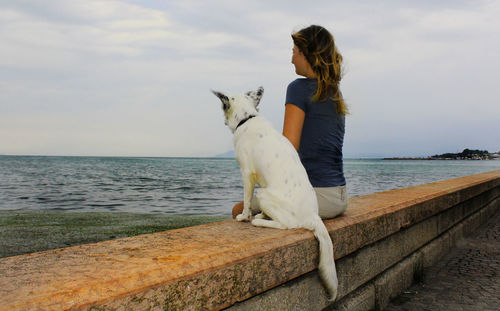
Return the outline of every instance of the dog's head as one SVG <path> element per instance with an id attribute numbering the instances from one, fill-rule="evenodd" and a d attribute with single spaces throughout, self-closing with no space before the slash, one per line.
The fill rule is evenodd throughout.
<path id="1" fill-rule="evenodd" d="M 248 92 L 244 94 L 232 95 L 228 95 L 215 91 L 211 91 L 222 101 L 222 108 L 224 112 L 225 118 L 225 124 L 230 128 L 233 133 L 241 122 L 248 119 L 250 117 L 258 115 L 258 111 L 257 107 L 263 95 L 264 90 L 263 87 L 259 87 L 257 90 Z"/>

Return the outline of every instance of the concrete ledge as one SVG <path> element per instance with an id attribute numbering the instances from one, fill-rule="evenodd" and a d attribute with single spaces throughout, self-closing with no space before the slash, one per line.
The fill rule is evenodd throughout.
<path id="1" fill-rule="evenodd" d="M 312 234 L 305 230 L 278 230 L 253 227 L 249 224 L 231 221 L 217 223 L 110 241 L 0 259 L 0 310 L 57 309 L 88 309 L 95 307 L 101 310 L 174 310 L 183 309 L 196 310 L 232 308 L 244 310 L 269 309 L 265 306 L 280 307 L 285 310 L 321 309 L 327 307 L 326 294 L 315 271 L 318 256 L 317 243 Z M 328 308 L 343 310 L 382 308 L 389 299 L 410 283 L 420 270 L 432 264 L 463 236 L 479 225 L 500 207 L 500 170 L 412 187 L 351 198 L 349 208 L 345 216 L 325 222 L 334 243 L 339 279 L 339 301 Z"/>

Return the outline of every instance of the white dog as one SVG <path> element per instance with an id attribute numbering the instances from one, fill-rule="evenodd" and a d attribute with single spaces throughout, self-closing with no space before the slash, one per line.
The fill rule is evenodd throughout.
<path id="1" fill-rule="evenodd" d="M 249 205 L 257 203 L 260 213 L 252 220 L 252 224 L 256 226 L 284 229 L 303 228 L 313 231 L 319 242 L 320 257 L 319 262 L 319 272 L 329 292 L 331 301 L 336 299 L 338 283 L 335 266 L 332 243 L 328 232 L 318 213 L 318 205 L 316 195 L 305 170 L 294 147 L 285 137 L 275 130 L 271 124 L 258 114 L 257 107 L 263 94 L 263 90 L 261 86 L 258 90 L 249 92 L 243 95 L 235 95 L 229 96 L 219 92 L 212 91 L 222 102 L 222 106 L 225 116 L 225 124 L 230 128 L 234 135 L 234 143 L 236 158 L 239 164 L 244 184 L 244 208 L 242 213 L 236 217 L 237 221 L 250 221 L 252 213 Z M 252 201 L 255 184 L 259 186 Z M 257 207 L 251 206 L 254 211 Z"/>

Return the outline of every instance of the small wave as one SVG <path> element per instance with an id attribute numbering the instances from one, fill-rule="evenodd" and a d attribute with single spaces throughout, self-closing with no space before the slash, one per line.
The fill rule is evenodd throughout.
<path id="1" fill-rule="evenodd" d="M 78 207 L 53 207 L 55 208 L 50 208 L 46 210 L 57 211 L 67 211 L 82 210 L 82 208 Z"/>
<path id="2" fill-rule="evenodd" d="M 148 188 L 144 187 L 139 187 L 135 186 L 137 187 L 131 188 L 131 190 L 136 191 L 142 192 L 149 191 L 150 191 Z"/>
<path id="3" fill-rule="evenodd" d="M 220 198 L 206 198 L 208 197 L 202 198 L 194 198 L 184 197 L 186 198 L 182 198 L 189 201 L 210 201 L 208 202 L 215 201 L 219 201 L 224 199 Z"/>
<path id="4" fill-rule="evenodd" d="M 189 186 L 181 186 L 179 187 L 170 189 L 174 191 L 180 190 L 185 191 L 193 190 L 197 190 L 198 189 L 197 187 Z"/>
<path id="5" fill-rule="evenodd" d="M 118 203 L 116 204 L 87 204 L 87 206 L 92 207 L 101 207 L 105 208 L 118 207 L 125 206 L 125 204 Z"/>
<path id="6" fill-rule="evenodd" d="M 137 179 L 141 181 L 157 181 L 161 180 L 161 179 L 146 177 L 138 177 Z"/>

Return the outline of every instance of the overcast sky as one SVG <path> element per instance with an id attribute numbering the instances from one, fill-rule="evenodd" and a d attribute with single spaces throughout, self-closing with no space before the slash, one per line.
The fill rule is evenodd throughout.
<path id="1" fill-rule="evenodd" d="M 232 134 L 225 126 L 219 101 L 209 89 L 238 93 L 264 86 L 265 92 L 260 106 L 261 112 L 280 132 L 282 128 L 286 85 L 296 78 L 291 60 L 292 48 L 291 33 L 311 24 L 320 24 L 332 32 L 345 61 L 345 74 L 340 86 L 351 113 L 347 116 L 344 157 L 422 156 L 459 151 L 466 148 L 500 151 L 500 1 L 228 1 L 184 0 L 180 1 L 0 0 L 0 154 L 139 156 L 212 156 L 232 149 Z"/>

